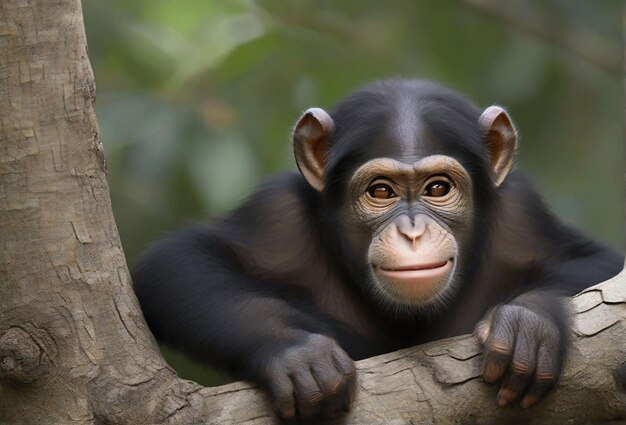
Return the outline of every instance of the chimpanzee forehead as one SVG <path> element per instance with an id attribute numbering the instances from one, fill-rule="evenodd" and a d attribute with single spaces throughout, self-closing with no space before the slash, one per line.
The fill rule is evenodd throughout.
<path id="1" fill-rule="evenodd" d="M 408 163 L 412 163 L 425 156 L 434 155 L 462 156 L 464 152 L 480 155 L 482 149 L 482 135 L 478 122 L 480 110 L 467 99 L 448 89 L 430 82 L 415 80 L 393 80 L 378 83 L 355 92 L 338 105 L 332 114 L 336 127 L 331 148 L 331 163 L 348 156 L 361 163 L 374 158 L 384 157 L 391 158 Z"/>

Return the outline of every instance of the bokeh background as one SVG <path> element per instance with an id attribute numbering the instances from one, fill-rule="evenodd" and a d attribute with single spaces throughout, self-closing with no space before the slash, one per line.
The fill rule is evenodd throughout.
<path id="1" fill-rule="evenodd" d="M 278 0 L 83 0 L 88 46 L 98 89 L 97 112 L 107 160 L 113 207 L 128 261 L 131 266 L 148 243 L 190 220 L 206 220 L 239 204 L 261 179 L 279 170 L 295 168 L 290 149 L 290 129 L 301 112 L 312 105 L 328 108 L 352 89 L 377 79 L 396 76 L 431 78 L 462 92 L 482 106 L 497 103 L 508 108 L 522 135 L 519 164 L 535 178 L 547 201 L 565 221 L 623 251 L 623 157 L 623 91 L 621 81 L 621 28 L 622 0 L 449 1 L 421 0 L 366 1 Z M 208 385 L 224 382 L 224 378 L 164 346 L 164 355 L 181 375 Z"/>

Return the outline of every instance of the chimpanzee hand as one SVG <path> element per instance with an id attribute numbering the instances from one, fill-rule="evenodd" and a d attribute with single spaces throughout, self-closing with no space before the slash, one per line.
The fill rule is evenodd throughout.
<path id="1" fill-rule="evenodd" d="M 342 412 L 350 411 L 355 396 L 356 386 L 356 369 L 353 361 L 339 346 L 333 339 L 319 334 L 311 334 L 269 359 L 265 374 L 265 379 L 270 395 L 283 419 L 295 418 L 306 419 L 317 416 L 336 417 Z"/>
<path id="2" fill-rule="evenodd" d="M 553 386 L 560 374 L 568 335 L 562 306 L 559 300 L 554 300 L 551 315 L 540 305 L 536 306 L 531 302 L 527 303 L 514 301 L 510 304 L 500 305 L 491 310 L 484 319 L 476 325 L 474 333 L 479 343 L 485 346 L 485 357 L 483 367 L 483 379 L 490 384 L 503 378 L 502 384 L 497 396 L 497 401 L 500 406 L 505 406 L 522 395 L 520 405 L 524 408 L 532 406 Z"/>

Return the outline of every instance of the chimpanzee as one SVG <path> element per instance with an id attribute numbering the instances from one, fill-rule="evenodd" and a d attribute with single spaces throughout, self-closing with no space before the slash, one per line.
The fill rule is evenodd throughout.
<path id="1" fill-rule="evenodd" d="M 482 111 L 467 99 L 442 86 L 427 81 L 395 79 L 374 83 L 349 95 L 330 114 L 316 107 L 303 113 L 293 132 L 293 148 L 300 173 L 286 172 L 266 180 L 238 209 L 213 223 L 180 230 L 153 245 L 133 269 L 135 289 L 149 326 L 158 339 L 240 377 L 252 380 L 266 389 L 282 418 L 331 417 L 351 409 L 356 385 L 354 360 L 473 330 L 485 349 L 483 380 L 502 383 L 496 400 L 502 407 L 519 398 L 522 407 L 532 406 L 552 386 L 559 375 L 567 346 L 569 329 L 565 297 L 617 274 L 622 269 L 622 257 L 560 222 L 548 210 L 526 176 L 513 168 L 517 141 L 515 126 L 503 108 L 491 105 Z"/>

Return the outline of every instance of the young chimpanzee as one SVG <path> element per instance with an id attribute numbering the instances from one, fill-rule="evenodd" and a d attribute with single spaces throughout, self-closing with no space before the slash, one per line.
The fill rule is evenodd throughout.
<path id="1" fill-rule="evenodd" d="M 217 222 L 182 230 L 153 245 L 135 267 L 132 279 L 147 322 L 157 338 L 243 378 L 257 382 L 268 391 L 282 417 L 333 416 L 350 409 L 356 391 L 354 360 L 427 341 L 468 332 L 476 325 L 475 334 L 485 348 L 484 379 L 488 382 L 502 381 L 497 403 L 505 405 L 518 398 L 523 408 L 535 404 L 559 376 L 569 332 L 564 297 L 617 274 L 622 269 L 622 257 L 561 223 L 550 213 L 526 177 L 520 171 L 512 171 L 518 138 L 510 118 L 501 107 L 491 106 L 481 112 L 475 105 L 452 91 L 430 82 L 415 80 L 390 80 L 373 84 L 351 94 L 329 114 L 318 108 L 308 109 L 295 126 L 292 141 L 300 174 L 290 172 L 268 179 L 241 207 Z"/>

